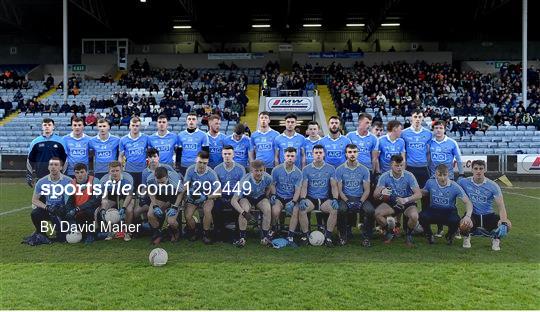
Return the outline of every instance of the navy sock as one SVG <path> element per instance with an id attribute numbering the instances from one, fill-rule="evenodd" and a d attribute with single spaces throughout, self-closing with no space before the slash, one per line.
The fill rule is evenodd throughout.
<path id="1" fill-rule="evenodd" d="M 240 230 L 240 238 L 244 238 L 245 240 L 246 236 L 246 231 L 244 230 Z"/>
<path id="2" fill-rule="evenodd" d="M 332 234 L 333 233 L 327 230 L 325 230 L 325 238 L 330 238 Z"/>
<path id="3" fill-rule="evenodd" d="M 294 231 L 288 231 L 288 237 L 294 237 L 294 233 L 295 235 Z"/>

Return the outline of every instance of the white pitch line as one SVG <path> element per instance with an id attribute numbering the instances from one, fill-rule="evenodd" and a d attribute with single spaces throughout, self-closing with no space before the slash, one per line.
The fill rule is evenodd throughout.
<path id="1" fill-rule="evenodd" d="M 7 215 L 15 212 L 21 211 L 27 209 L 32 208 L 32 206 L 25 206 L 27 207 L 23 207 L 16 209 L 4 212 L 1 212 L 0 215 L 1 216 Z"/>
<path id="2" fill-rule="evenodd" d="M 503 192 L 508 194 L 520 196 L 533 199 L 540 200 L 540 197 L 537 197 L 523 194 L 511 192 L 505 191 L 503 191 Z"/>

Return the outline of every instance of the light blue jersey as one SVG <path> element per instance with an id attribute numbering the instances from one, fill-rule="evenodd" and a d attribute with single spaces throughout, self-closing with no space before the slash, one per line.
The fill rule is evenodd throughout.
<path id="1" fill-rule="evenodd" d="M 340 134 L 337 139 L 333 139 L 328 135 L 323 138 L 318 143 L 323 146 L 325 151 L 325 162 L 335 167 L 336 168 L 342 164 L 346 161 L 345 150 L 346 146 L 351 143 L 350 139 Z"/>
<path id="2" fill-rule="evenodd" d="M 274 146 L 274 139 L 280 135 L 276 130 L 271 129 L 266 132 L 256 131 L 251 135 L 251 144 L 255 153 L 255 159 L 260 160 L 264 162 L 266 168 L 274 168 L 274 159 L 275 155 Z"/>
<path id="3" fill-rule="evenodd" d="M 79 138 L 75 138 L 72 133 L 69 134 L 64 136 L 63 139 L 66 147 L 67 161 L 67 175 L 74 176 L 74 166 L 78 163 L 82 163 L 88 165 L 88 160 L 89 142 L 92 138 L 84 134 Z"/>
<path id="4" fill-rule="evenodd" d="M 182 178 L 180 174 L 173 170 L 174 171 L 168 171 L 168 182 L 162 185 L 168 185 L 170 188 L 160 190 L 162 194 L 156 194 L 159 195 L 176 195 L 181 192 L 183 192 L 183 183 Z M 148 186 L 152 185 L 160 187 L 155 175 L 155 173 L 151 173 L 144 182 Z M 164 194 L 165 192 L 169 192 L 168 194 Z"/>
<path id="5" fill-rule="evenodd" d="M 160 162 L 165 164 L 174 165 L 173 157 L 175 154 L 175 149 L 177 142 L 177 135 L 171 132 L 167 131 L 164 136 L 160 136 L 157 132 L 149 137 L 148 142 L 148 147 L 154 148 L 158 150 L 159 154 Z"/>
<path id="6" fill-rule="evenodd" d="M 407 166 L 416 167 L 426 167 L 428 164 L 428 160 L 427 156 L 428 152 L 428 145 L 432 137 L 432 133 L 428 130 L 422 127 L 417 133 L 412 126 L 407 128 L 402 131 L 401 138 L 405 141 L 406 159 Z"/>
<path id="7" fill-rule="evenodd" d="M 276 195 L 284 199 L 288 200 L 293 198 L 295 191 L 301 187 L 303 178 L 302 171 L 297 167 L 295 165 L 291 171 L 287 171 L 285 164 L 281 164 L 272 170 L 272 178 L 274 182 L 276 191 Z"/>
<path id="8" fill-rule="evenodd" d="M 247 173 L 240 182 L 241 193 L 239 197 L 244 198 L 261 199 L 265 197 L 267 188 L 273 183 L 272 177 L 268 173 L 264 172 L 260 181 L 255 181 L 251 173 Z"/>
<path id="9" fill-rule="evenodd" d="M 66 192 L 61 191 L 65 188 L 59 189 L 57 185 L 61 185 L 63 187 L 71 183 L 71 179 L 64 175 L 60 175 L 59 180 L 55 181 L 51 180 L 50 174 L 38 180 L 36 184 L 34 189 L 34 193 L 45 197 L 44 203 L 47 205 L 65 205 L 67 202 L 69 197 Z M 58 188 L 55 190 L 55 186 Z"/>
<path id="10" fill-rule="evenodd" d="M 434 209 L 451 210 L 456 209 L 456 199 L 459 198 L 463 199 L 467 196 L 461 187 L 455 182 L 450 180 L 448 185 L 444 186 L 444 187 L 440 185 L 436 179 L 432 178 L 426 182 L 426 184 L 423 189 L 429 193 L 430 201 L 430 208 Z"/>
<path id="11" fill-rule="evenodd" d="M 319 143 L 321 139 L 319 136 L 317 139 L 313 140 L 308 137 L 306 137 L 305 140 L 303 150 L 304 148 L 304 151 L 306 159 L 306 165 L 312 163 L 313 161 L 313 147 Z"/>
<path id="12" fill-rule="evenodd" d="M 404 170 L 399 178 L 395 178 L 392 173 L 392 171 L 387 171 L 381 175 L 378 181 L 377 187 L 381 186 L 387 188 L 391 188 L 391 200 L 395 200 L 399 197 L 404 198 L 408 197 L 414 194 L 413 188 L 414 189 L 419 187 L 417 180 L 411 172 Z"/>
<path id="13" fill-rule="evenodd" d="M 460 179 L 459 178 L 458 183 L 463 189 L 471 201 L 473 205 L 473 213 L 479 215 L 483 215 L 487 214 L 494 213 L 493 207 L 493 203 L 496 198 L 502 197 L 502 193 L 500 187 L 493 181 L 487 178 L 484 178 L 484 182 L 480 184 L 477 184 L 474 182 L 472 177 Z"/>
<path id="14" fill-rule="evenodd" d="M 223 141 L 224 145 L 228 145 L 232 146 L 234 151 L 234 155 L 233 160 L 244 167 L 248 167 L 249 163 L 249 152 L 252 150 L 250 138 L 242 134 L 241 140 L 236 140 L 233 135 L 231 135 L 226 137 Z"/>
<path id="15" fill-rule="evenodd" d="M 120 138 L 116 136 L 109 134 L 108 138 L 105 140 L 100 139 L 99 135 L 92 138 L 89 142 L 89 149 L 94 151 L 94 173 L 107 173 L 109 163 L 113 161 L 118 160 L 118 154 L 119 150 Z"/>
<path id="16" fill-rule="evenodd" d="M 463 171 L 462 166 L 461 153 L 457 142 L 449 137 L 445 136 L 443 140 L 439 142 L 434 137 L 429 143 L 429 149 L 431 162 L 430 163 L 430 173 L 432 177 L 435 175 L 435 169 L 439 164 L 443 164 L 447 166 L 449 173 L 450 179 L 454 179 L 454 159 L 456 160 L 459 172 L 462 173 Z"/>
<path id="17" fill-rule="evenodd" d="M 304 145 L 305 137 L 295 132 L 293 136 L 289 137 L 283 133 L 276 137 L 274 141 L 275 150 L 278 153 L 279 163 L 283 164 L 285 160 L 285 150 L 289 147 L 294 147 L 296 150 L 296 158 L 295 165 L 299 168 L 301 168 L 301 151 Z"/>
<path id="18" fill-rule="evenodd" d="M 346 162 L 340 166 L 336 169 L 335 176 L 336 181 L 340 182 L 341 180 L 343 193 L 348 197 L 361 197 L 364 192 L 364 182 L 370 182 L 370 173 L 367 167 L 359 163 L 354 167 L 349 167 L 347 162 Z"/>
<path id="19" fill-rule="evenodd" d="M 376 136 L 369 132 L 363 136 L 358 133 L 358 131 L 348 132 L 347 137 L 351 140 L 352 144 L 355 144 L 358 148 L 358 161 L 370 170 L 374 169 L 373 168 L 372 159 L 372 152 L 378 150 L 378 140 Z"/>
<path id="20" fill-rule="evenodd" d="M 119 150 L 124 153 L 126 159 L 125 172 L 142 172 L 146 166 L 146 154 L 148 143 L 148 137 L 146 134 L 140 133 L 138 137 L 134 139 L 130 133 L 120 139 Z"/>
<path id="21" fill-rule="evenodd" d="M 154 171 L 152 170 L 148 167 L 147 167 L 143 170 L 142 175 L 142 182 L 145 184 L 149 176 L 153 175 Z M 164 167 L 170 172 L 176 172 L 173 167 L 168 164 L 160 163 L 159 163 L 158 167 Z"/>
<path id="22" fill-rule="evenodd" d="M 224 146 L 224 141 L 226 137 L 227 136 L 222 133 L 218 133 L 214 138 L 208 131 L 207 136 L 208 134 L 209 144 L 209 167 L 214 168 L 218 165 L 223 162 L 222 153 L 223 148 L 225 145 Z"/>
<path id="23" fill-rule="evenodd" d="M 330 198 L 331 190 L 331 181 L 335 180 L 335 169 L 332 165 L 325 163 L 320 167 L 316 167 L 314 163 L 309 164 L 302 170 L 303 176 L 303 181 L 308 181 L 307 190 L 307 196 L 311 198 L 318 199 L 326 199 Z"/>
<path id="24" fill-rule="evenodd" d="M 134 181 L 132 175 L 127 172 L 121 172 L 121 176 L 119 181 L 113 181 L 109 173 L 105 175 L 100 179 L 103 187 L 103 191 L 108 194 L 119 195 L 118 192 L 121 192 L 123 196 L 129 193 L 134 193 Z M 117 185 L 120 184 L 120 188 L 123 190 L 119 190 L 115 185 Z M 123 185 L 128 185 L 124 189 Z M 124 190 L 126 193 L 124 195 Z"/>
<path id="25" fill-rule="evenodd" d="M 222 197 L 228 199 L 235 195 L 240 195 L 241 189 L 240 181 L 246 173 L 245 167 L 242 166 L 234 162 L 231 168 L 227 169 L 224 163 L 219 164 L 214 170 L 218 177 L 221 184 L 221 189 Z"/>
<path id="26" fill-rule="evenodd" d="M 184 183 L 188 189 L 189 194 L 198 195 L 203 195 L 209 196 L 213 195 L 218 191 L 219 187 L 219 180 L 217 175 L 214 170 L 209 167 L 207 167 L 205 172 L 201 174 L 196 169 L 197 164 L 195 164 L 187 168 L 185 177 L 184 178 Z"/>
<path id="27" fill-rule="evenodd" d="M 190 133 L 186 130 L 179 133 L 177 145 L 182 148 L 181 161 L 181 166 L 186 168 L 194 164 L 197 158 L 197 154 L 201 151 L 203 147 L 209 146 L 209 142 L 207 134 L 203 132 L 198 129 L 197 128 L 194 132 Z"/>
<path id="28" fill-rule="evenodd" d="M 386 135 L 379 138 L 379 144 L 378 148 L 379 154 L 379 161 L 380 169 L 381 173 L 388 172 L 391 168 L 391 157 L 394 155 L 398 155 L 405 152 L 405 142 L 402 138 L 398 138 L 394 141 L 391 141 L 389 135 Z"/>

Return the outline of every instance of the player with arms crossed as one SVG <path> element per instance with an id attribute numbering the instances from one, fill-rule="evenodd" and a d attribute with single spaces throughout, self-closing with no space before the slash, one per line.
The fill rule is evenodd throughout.
<path id="1" fill-rule="evenodd" d="M 268 112 L 262 111 L 264 112 L 259 113 L 259 129 L 251 134 L 252 151 L 252 155 L 251 159 L 263 161 L 265 167 L 268 174 L 271 174 L 272 169 L 274 168 L 275 156 L 275 150 L 274 139 L 281 134 L 269 127 L 270 118 Z"/>
<path id="2" fill-rule="evenodd" d="M 336 225 L 339 206 L 337 184 L 335 178 L 335 168 L 323 160 L 325 154 L 323 145 L 315 145 L 312 152 L 314 159 L 312 163 L 303 169 L 303 179 L 301 193 L 301 199 L 298 204 L 300 225 L 303 231 L 309 226 L 305 224 L 308 222 L 307 214 L 313 210 L 316 209 L 328 215 L 326 222 L 326 228 L 324 233 L 325 237 L 325 244 L 328 248 L 333 246 L 332 237 L 332 233 Z"/>
<path id="3" fill-rule="evenodd" d="M 414 176 L 411 172 L 404 170 L 404 160 L 401 154 L 391 156 L 391 164 L 390 171 L 387 171 L 380 176 L 377 186 L 374 192 L 374 196 L 383 202 L 375 209 L 375 219 L 386 230 L 385 239 L 385 243 L 390 243 L 394 237 L 395 219 L 387 218 L 391 216 L 399 216 L 404 213 L 408 220 L 406 232 L 406 244 L 410 247 L 414 247 L 413 232 L 419 218 L 416 201 L 422 197 L 422 193 Z"/>
<path id="4" fill-rule="evenodd" d="M 405 141 L 401 138 L 402 126 L 400 122 L 396 120 L 390 120 L 387 125 L 387 134 L 379 138 L 378 149 L 377 153 L 379 161 L 378 163 L 378 167 L 375 168 L 375 172 L 380 173 L 388 172 L 391 168 L 391 157 L 394 155 L 401 155 L 404 160 L 405 158 Z"/>
<path id="5" fill-rule="evenodd" d="M 296 163 L 297 149 L 293 146 L 285 148 L 285 162 L 275 167 L 272 171 L 272 177 L 273 181 L 272 190 L 272 194 L 270 198 L 270 202 L 272 206 L 272 229 L 274 233 L 277 233 L 279 220 L 282 209 L 285 208 L 286 213 L 291 216 L 288 235 L 287 238 L 292 242 L 294 238 L 294 232 L 298 223 L 298 210 L 296 206 L 299 198 L 302 182 L 302 171 L 294 164 Z M 306 242 L 307 237 L 302 236 L 303 242 Z"/>
<path id="6" fill-rule="evenodd" d="M 422 210 L 419 217 L 420 224 L 423 226 L 424 232 L 429 244 L 434 244 L 435 239 L 431 229 L 431 224 L 441 224 L 449 226 L 449 230 L 446 236 L 447 244 L 451 245 L 458 230 L 460 222 L 464 224 L 463 228 L 472 228 L 472 223 L 471 216 L 473 207 L 471 202 L 461 187 L 455 182 L 449 179 L 449 172 L 448 167 L 444 164 L 439 164 L 435 170 L 435 177 L 428 180 L 425 186 L 422 190 L 422 193 L 430 198 L 430 205 L 429 209 Z M 457 198 L 461 199 L 465 205 L 466 211 L 465 215 L 462 220 L 457 213 L 456 202 Z"/>
<path id="7" fill-rule="evenodd" d="M 222 190 L 221 191 L 221 197 L 216 199 L 215 202 L 214 209 L 212 210 L 213 216 L 215 237 L 219 240 L 225 241 L 224 235 L 225 231 L 225 224 L 227 221 L 236 222 L 238 219 L 238 212 L 232 207 L 231 200 L 234 194 L 240 195 L 240 182 L 246 173 L 245 168 L 237 163 L 233 161 L 234 154 L 234 150 L 232 146 L 227 145 L 222 148 L 222 154 L 223 162 L 217 166 L 214 169 L 219 179 Z"/>
<path id="8" fill-rule="evenodd" d="M 212 223 L 212 210 L 214 206 L 214 200 L 220 197 L 221 191 L 218 177 L 214 170 L 208 167 L 209 159 L 209 153 L 206 151 L 200 151 L 197 156 L 195 164 L 189 167 L 186 171 L 186 175 L 184 180 L 185 188 L 185 194 L 187 197 L 185 215 L 187 227 L 187 233 L 189 241 L 194 241 L 197 239 L 196 232 L 196 223 L 193 217 L 195 212 L 198 208 L 203 208 L 203 231 L 202 239 L 203 243 L 208 244 L 212 243 L 210 232 L 210 228 Z"/>
<path id="9" fill-rule="evenodd" d="M 252 155 L 251 151 L 252 151 L 251 141 L 249 137 L 245 135 L 245 128 L 244 124 L 240 123 L 235 126 L 234 133 L 224 139 L 223 144 L 226 145 L 232 146 L 234 150 L 234 161 L 239 164 L 247 168 L 252 159 L 251 160 Z"/>
<path id="10" fill-rule="evenodd" d="M 61 242 L 65 242 L 66 233 L 61 232 L 60 222 L 64 219 L 65 207 L 67 200 L 67 195 L 62 191 L 66 185 L 70 184 L 71 180 L 70 178 L 62 174 L 63 163 L 60 158 L 53 156 L 49 161 L 48 171 L 50 173 L 38 180 L 35 187 L 32 199 L 33 208 L 31 214 L 31 219 L 36 231 L 30 236 L 25 238 L 23 242 L 32 245 L 47 244 L 52 243 L 47 236 L 47 231 L 42 228 L 42 221 L 50 221 L 54 224 L 56 232 L 56 241 Z M 52 191 L 60 186 L 63 187 L 55 192 Z"/>
<path id="11" fill-rule="evenodd" d="M 351 225 L 350 219 L 355 225 L 357 213 L 363 215 L 363 229 L 362 234 L 363 238 L 362 245 L 365 247 L 370 247 L 374 220 L 374 207 L 368 200 L 370 193 L 370 174 L 368 168 L 358 162 L 358 147 L 354 144 L 348 144 L 345 150 L 347 161 L 336 169 L 335 177 L 340 199 L 343 213 L 339 213 L 340 219 L 338 223 L 341 228 L 340 231 L 342 239 L 340 243 L 345 244 L 347 239 L 347 226 Z"/>
<path id="12" fill-rule="evenodd" d="M 161 229 L 166 218 L 168 226 L 168 232 L 171 242 L 177 242 L 180 237 L 180 227 L 178 221 L 178 215 L 181 214 L 180 208 L 180 204 L 183 198 L 183 189 L 182 180 L 177 172 L 169 170 L 165 167 L 156 167 L 154 172 L 147 178 L 146 182 L 148 194 L 150 198 L 150 206 L 153 209 L 148 209 L 148 220 L 152 229 L 152 242 L 155 246 L 160 243 L 163 237 Z"/>
<path id="13" fill-rule="evenodd" d="M 246 243 L 246 232 L 248 222 L 253 222 L 254 218 L 250 212 L 252 207 L 260 210 L 262 214 L 261 237 L 261 245 L 271 245 L 271 238 L 269 234 L 271 219 L 271 205 L 268 197 L 270 196 L 272 184 L 272 178 L 265 170 L 264 163 L 260 160 L 256 160 L 251 163 L 250 170 L 242 179 L 239 184 L 240 189 L 240 194 L 235 194 L 231 201 L 232 206 L 236 209 L 239 214 L 238 222 L 239 226 L 239 239 L 233 243 L 236 247 L 243 247 Z"/>
<path id="14" fill-rule="evenodd" d="M 481 160 L 473 160 L 472 167 L 473 176 L 468 178 L 459 179 L 458 183 L 463 189 L 468 196 L 472 203 L 473 209 L 471 217 L 472 221 L 472 228 L 465 227 L 464 235 L 463 248 L 471 248 L 470 236 L 467 234 L 471 229 L 474 233 L 478 229 L 483 229 L 488 233 L 482 233 L 483 235 L 488 234 L 492 239 L 492 250 L 496 251 L 500 250 L 500 239 L 506 236 L 512 225 L 508 217 L 504 201 L 500 187 L 493 181 L 484 176 L 487 169 L 485 161 Z M 494 201 L 497 206 L 500 215 L 495 214 L 493 210 L 493 205 Z"/>
<path id="15" fill-rule="evenodd" d="M 345 136 L 341 135 L 340 124 L 340 119 L 335 116 L 330 117 L 328 122 L 329 128 L 330 133 L 319 141 L 319 144 L 324 147 L 325 151 L 325 157 L 324 159 L 326 163 L 332 165 L 335 169 L 346 161 L 345 152 L 345 147 L 351 143 L 350 139 Z"/>
<path id="16" fill-rule="evenodd" d="M 89 153 L 90 157 L 89 162 L 93 169 L 95 177 L 100 179 L 108 173 L 108 164 L 113 161 L 117 161 L 119 154 L 119 150 L 120 138 L 110 134 L 110 125 L 108 120 L 104 118 L 100 118 L 97 122 L 98 134 L 94 137 L 90 139 L 89 146 Z"/>

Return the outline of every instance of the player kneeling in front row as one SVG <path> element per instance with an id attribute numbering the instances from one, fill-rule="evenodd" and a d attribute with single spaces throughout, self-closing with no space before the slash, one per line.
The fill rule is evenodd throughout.
<path id="1" fill-rule="evenodd" d="M 121 163 L 117 161 L 113 161 L 109 163 L 109 173 L 104 176 L 101 181 L 105 195 L 102 199 L 101 205 L 96 211 L 95 219 L 99 225 L 101 221 L 106 222 L 105 217 L 106 211 L 110 209 L 117 209 L 120 216 L 120 220 L 124 220 L 126 225 L 130 225 L 132 223 L 134 210 L 133 181 L 133 177 L 127 172 L 123 172 Z M 122 232 L 122 231 L 115 233 L 110 231 L 105 239 L 110 240 L 115 237 L 122 238 L 126 241 L 130 241 L 132 237 L 130 232 Z"/>
<path id="2" fill-rule="evenodd" d="M 339 206 L 337 184 L 335 178 L 335 170 L 333 166 L 324 161 L 325 154 L 323 145 L 318 144 L 313 147 L 313 162 L 303 169 L 303 180 L 301 194 L 301 199 L 298 204 L 300 221 L 301 227 L 306 225 L 302 223 L 308 222 L 307 214 L 315 209 L 328 215 L 325 232 L 325 240 L 324 244 L 328 247 L 333 247 L 332 237 L 332 233 L 336 225 Z"/>
<path id="3" fill-rule="evenodd" d="M 429 208 L 425 209 L 420 212 L 420 222 L 430 245 L 435 242 L 433 233 L 431 229 L 431 224 L 438 224 L 447 225 L 449 229 L 446 238 L 448 246 L 452 244 L 461 221 L 463 227 L 469 228 L 472 227 L 471 215 L 472 213 L 472 204 L 468 197 L 460 186 L 455 182 L 449 179 L 448 167 L 444 163 L 436 166 L 435 177 L 428 180 L 422 191 L 425 196 L 429 196 L 430 202 Z M 466 213 L 462 220 L 459 217 L 456 206 L 456 201 L 457 197 L 461 199 L 465 205 L 466 209 Z"/>
<path id="4" fill-rule="evenodd" d="M 234 195 L 231 201 L 232 206 L 238 211 L 239 215 L 238 221 L 239 225 L 239 239 L 233 243 L 238 247 L 243 247 L 246 243 L 246 232 L 248 222 L 252 222 L 254 218 L 250 212 L 253 207 L 260 210 L 262 214 L 261 237 L 261 244 L 266 245 L 271 245 L 271 238 L 269 234 L 271 219 L 271 206 L 268 198 L 271 192 L 272 178 L 265 170 L 264 162 L 260 160 L 254 160 L 250 166 L 250 172 L 245 175 L 240 182 L 241 193 Z"/>
<path id="5" fill-rule="evenodd" d="M 375 209 L 375 219 L 386 230 L 385 239 L 385 243 L 390 243 L 394 237 L 395 219 L 404 214 L 408 219 L 406 233 L 406 244 L 411 247 L 414 247 L 413 232 L 419 218 L 416 201 L 422 197 L 422 193 L 415 177 L 411 172 L 404 170 L 404 158 L 400 155 L 393 155 L 391 158 L 391 170 L 384 173 L 380 176 L 377 186 L 374 192 L 374 197 L 384 201 Z M 395 215 L 394 219 L 388 218 Z M 393 223 L 387 221 L 393 220 Z"/>
<path id="6" fill-rule="evenodd" d="M 302 173 L 299 168 L 295 166 L 297 151 L 295 147 L 287 147 L 284 152 L 285 163 L 279 165 L 272 170 L 272 177 L 273 181 L 272 190 L 272 194 L 270 198 L 270 202 L 272 206 L 272 216 L 273 232 L 276 233 L 278 229 L 278 223 L 282 209 L 285 208 L 286 214 L 291 216 L 289 225 L 289 229 L 287 238 L 290 242 L 294 240 L 294 232 L 298 224 L 298 209 L 297 204 L 300 194 L 302 182 Z M 308 241 L 307 234 L 308 230 L 307 225 L 302 230 L 301 244 L 306 244 Z"/>
<path id="7" fill-rule="evenodd" d="M 65 205 L 67 198 L 66 193 L 61 191 L 70 183 L 70 178 L 62 174 L 61 171 L 63 164 L 59 157 L 53 157 L 49 160 L 48 167 L 49 174 L 37 181 L 32 199 L 32 203 L 34 207 L 31 213 L 31 219 L 35 228 L 35 232 L 31 236 L 24 238 L 23 242 L 32 245 L 47 244 L 52 243 L 47 236 L 47 233 L 50 229 L 47 222 L 52 221 L 52 227 L 56 232 L 56 241 L 65 242 L 66 233 L 61 232 L 61 224 L 63 212 L 65 211 Z M 55 188 L 58 191 L 54 192 Z"/>
<path id="8" fill-rule="evenodd" d="M 472 167 L 473 176 L 468 178 L 459 179 L 458 183 L 463 189 L 468 196 L 472 203 L 473 209 L 471 217 L 472 221 L 472 228 L 461 226 L 464 235 L 463 248 L 471 248 L 470 233 L 471 229 L 473 233 L 488 236 L 492 238 L 492 250 L 496 251 L 500 250 L 500 239 L 504 237 L 511 228 L 511 223 L 508 218 L 504 201 L 500 187 L 493 181 L 485 177 L 486 167 L 485 161 L 481 160 L 473 160 Z M 493 201 L 497 205 L 500 216 L 494 213 L 493 208 Z"/>
<path id="9" fill-rule="evenodd" d="M 363 217 L 362 235 L 363 239 L 362 244 L 365 248 L 371 246 L 371 240 L 373 228 L 374 214 L 375 210 L 371 202 L 367 201 L 370 194 L 370 174 L 368 168 L 358 162 L 358 147 L 354 144 L 348 144 L 345 150 L 347 161 L 336 169 L 336 178 L 339 195 L 341 200 L 340 204 L 343 209 L 340 209 L 338 227 L 340 227 L 341 243 L 345 244 L 347 239 L 348 227 L 350 227 L 349 220 L 356 224 L 356 217 L 359 212 Z"/>
<path id="10" fill-rule="evenodd" d="M 194 241 L 197 239 L 196 228 L 196 222 L 194 218 L 195 211 L 199 208 L 203 208 L 203 230 L 202 241 L 206 244 L 212 244 L 210 230 L 212 223 L 212 212 L 214 205 L 214 200 L 220 197 L 221 190 L 218 177 L 214 170 L 208 166 L 209 160 L 209 152 L 203 150 L 198 153 L 195 164 L 190 166 L 186 171 L 184 182 L 186 186 L 185 191 L 187 197 L 185 215 L 187 226 L 187 236 L 190 241 Z"/>
<path id="11" fill-rule="evenodd" d="M 168 230 L 171 242 L 175 242 L 179 240 L 180 236 L 179 224 L 177 220 L 178 214 L 181 212 L 179 207 L 183 197 L 183 186 L 179 174 L 174 171 L 170 171 L 165 167 L 160 166 L 155 169 L 154 173 L 149 176 L 146 182 L 148 195 L 150 198 L 150 208 L 147 214 L 150 225 L 152 229 L 152 242 L 155 246 L 160 243 L 163 237 L 161 230 L 165 217 L 168 225 Z"/>
<path id="12" fill-rule="evenodd" d="M 94 186 L 100 184 L 99 179 L 88 175 L 87 165 L 81 163 L 74 164 L 74 172 L 75 178 L 71 180 L 71 183 L 74 187 L 75 193 L 69 196 L 66 205 L 66 219 L 73 223 L 80 225 L 89 224 L 94 222 L 95 210 L 101 205 L 101 196 L 95 191 Z M 84 234 L 84 230 L 82 234 L 86 236 L 85 243 L 92 243 L 95 239 L 95 231 L 88 231 Z M 87 227 L 81 226 L 80 229 L 87 229 Z"/>

